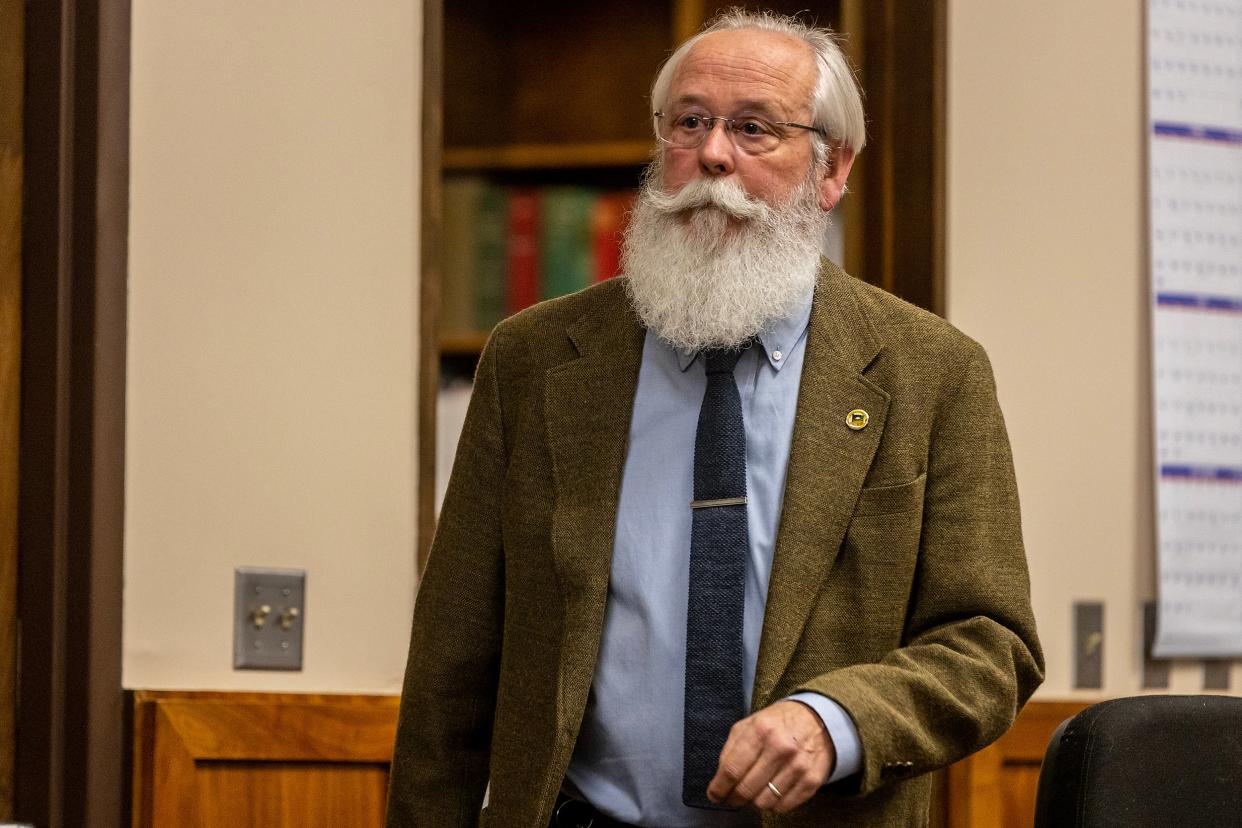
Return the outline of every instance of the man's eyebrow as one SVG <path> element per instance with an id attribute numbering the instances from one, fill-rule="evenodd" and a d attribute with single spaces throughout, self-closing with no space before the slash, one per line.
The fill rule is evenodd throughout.
<path id="1" fill-rule="evenodd" d="M 703 106 L 703 98 L 700 96 L 692 94 L 684 94 L 673 99 L 669 102 L 670 106 L 675 105 L 685 105 L 690 104 Z"/>
<path id="2" fill-rule="evenodd" d="M 770 115 L 778 115 L 780 114 L 776 107 L 770 101 L 758 99 L 748 99 L 740 101 L 734 109 L 734 114 L 748 112 Z"/>

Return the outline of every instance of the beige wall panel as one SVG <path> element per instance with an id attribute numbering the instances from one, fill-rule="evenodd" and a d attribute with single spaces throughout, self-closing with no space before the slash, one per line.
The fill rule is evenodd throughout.
<path id="1" fill-rule="evenodd" d="M 1141 673 L 1139 602 L 1154 593 L 1154 542 L 1145 219 L 1144 56 L 1143 4 L 1124 0 L 1025 2 L 966 0 L 949 4 L 948 315 L 953 322 L 980 340 L 992 356 L 1014 446 L 1037 615 L 1050 664 L 1041 697 L 1073 697 L 1071 617 L 1074 600 L 1105 600 L 1105 695 L 1138 693 Z M 1174 669 L 1172 689 L 1192 692 L 1202 685 L 1199 665 L 1186 663 Z"/>
<path id="2" fill-rule="evenodd" d="M 397 692 L 403 668 L 414 584 L 418 201 L 421 7 L 401 0 L 277 3 L 134 0 L 133 22 L 129 344 L 128 363 L 124 680 L 126 687 Z M 242 565 L 296 567 L 308 570 L 304 670 L 296 674 L 232 670 L 233 568 Z"/>

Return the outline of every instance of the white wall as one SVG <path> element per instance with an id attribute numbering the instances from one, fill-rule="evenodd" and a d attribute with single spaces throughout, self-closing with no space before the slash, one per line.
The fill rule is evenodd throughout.
<path id="1" fill-rule="evenodd" d="M 1133 0 L 1053 0 L 1036 4 L 1019 0 L 955 0 L 949 3 L 948 316 L 987 347 L 993 361 L 1015 452 L 1037 616 L 1050 663 L 1042 698 L 1093 695 L 1072 692 L 1072 604 L 1077 599 L 1105 601 L 1104 696 L 1137 693 L 1141 687 L 1141 600 L 1153 597 L 1155 580 L 1144 176 L 1144 4 Z M 1187 662 L 1174 667 L 1172 691 L 1189 693 L 1202 687 L 1201 665 Z M 1242 671 L 1235 664 L 1232 686 L 1242 685 Z"/>
<path id="2" fill-rule="evenodd" d="M 133 7 L 130 266 L 124 634 L 125 687 L 399 692 L 414 585 L 418 186 L 421 37 L 421 4 L 395 0 L 276 2 L 268 0 L 135 0 Z M 307 569 L 304 670 L 298 674 L 232 670 L 233 568 L 244 564 Z"/>
<path id="3" fill-rule="evenodd" d="M 124 684 L 128 687 L 232 688 L 397 692 L 404 659 L 414 583 L 417 183 L 420 8 L 397 0 L 297 4 L 136 0 L 134 4 Z M 1016 0 L 954 0 L 949 5 L 949 317 L 989 348 L 1011 430 L 1022 495 L 1036 609 L 1050 663 L 1042 698 L 1072 696 L 1071 621 L 1074 600 L 1106 601 L 1105 696 L 1139 691 L 1139 603 L 1154 590 L 1143 174 L 1143 4 L 1127 0 L 1024 2 Z M 240 565 L 292 566 L 308 569 L 306 664 L 303 673 L 234 672 L 231 668 L 232 569 Z M 1172 690 L 1194 691 L 1201 680 L 1197 663 L 1175 669 Z"/>

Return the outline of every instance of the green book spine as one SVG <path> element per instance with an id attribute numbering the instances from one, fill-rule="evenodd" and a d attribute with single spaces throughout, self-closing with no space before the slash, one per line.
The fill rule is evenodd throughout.
<path id="1" fill-rule="evenodd" d="M 567 186 L 546 188 L 542 194 L 542 211 L 543 219 L 541 245 L 543 251 L 542 298 L 546 299 L 571 293 L 586 287 L 593 281 L 593 256 L 591 236 L 591 223 L 593 208 L 600 192 L 592 188 Z"/>
<path id="2" fill-rule="evenodd" d="M 505 298 L 506 243 L 507 225 L 507 195 L 504 188 L 494 183 L 487 183 L 480 194 L 475 215 L 474 296 L 474 329 L 488 332 L 502 318 Z"/>
<path id="3" fill-rule="evenodd" d="M 480 198 L 486 187 L 486 182 L 479 176 L 453 176 L 445 178 L 443 188 L 443 248 L 441 290 L 441 331 L 448 334 L 470 333 L 476 329 L 475 300 L 476 219 Z"/>

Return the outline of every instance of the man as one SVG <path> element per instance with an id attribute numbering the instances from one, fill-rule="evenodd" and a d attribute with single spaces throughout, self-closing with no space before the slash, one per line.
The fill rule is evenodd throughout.
<path id="1" fill-rule="evenodd" d="M 531 309 L 499 325 L 480 359 L 475 390 L 416 611 L 390 790 L 390 826 L 711 826 L 910 825 L 927 821 L 931 771 L 984 746 L 1003 732 L 1042 677 L 1009 450 L 986 356 L 980 347 L 941 320 L 848 277 L 818 255 L 820 240 L 864 137 L 862 108 L 852 73 L 831 36 L 787 18 L 733 11 L 675 52 L 652 86 L 658 148 L 626 235 L 622 278 Z"/>

